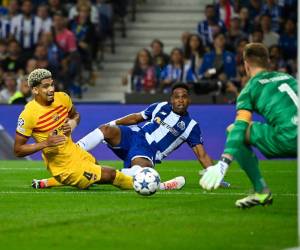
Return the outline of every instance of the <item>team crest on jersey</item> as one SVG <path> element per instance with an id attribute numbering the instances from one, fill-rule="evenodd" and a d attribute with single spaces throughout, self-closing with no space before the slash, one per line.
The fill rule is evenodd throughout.
<path id="1" fill-rule="evenodd" d="M 177 124 L 178 128 L 180 128 L 182 130 L 186 129 L 185 128 L 185 123 L 182 121 L 181 121 Z"/>
<path id="2" fill-rule="evenodd" d="M 26 131 L 25 130 L 23 127 L 23 126 L 25 123 L 24 119 L 20 118 L 18 120 L 17 126 L 17 130 L 21 131 L 22 132 Z"/>
<path id="3" fill-rule="evenodd" d="M 59 113 L 58 115 L 57 113 L 52 116 L 52 117 L 54 121 L 58 121 L 60 118 Z"/>

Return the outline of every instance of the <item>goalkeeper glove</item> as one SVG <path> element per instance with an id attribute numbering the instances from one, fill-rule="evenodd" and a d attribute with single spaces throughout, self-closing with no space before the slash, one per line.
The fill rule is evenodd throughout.
<path id="1" fill-rule="evenodd" d="M 224 177 L 229 166 L 230 165 L 222 160 L 221 160 L 216 164 L 207 168 L 199 183 L 202 188 L 207 190 L 216 189 L 219 187 Z"/>

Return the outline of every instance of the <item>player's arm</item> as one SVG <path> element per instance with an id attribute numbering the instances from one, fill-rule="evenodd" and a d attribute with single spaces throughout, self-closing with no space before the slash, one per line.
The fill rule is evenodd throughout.
<path id="1" fill-rule="evenodd" d="M 222 157 L 226 157 L 228 160 L 232 161 L 234 156 L 237 152 L 241 145 L 245 143 L 246 139 L 246 132 L 248 127 L 252 120 L 252 114 L 253 113 L 248 110 L 240 109 L 242 110 L 238 110 L 233 128 L 230 132 L 227 138 L 224 151 Z"/>
<path id="2" fill-rule="evenodd" d="M 217 164 L 209 167 L 203 176 L 200 181 L 200 185 L 205 189 L 209 190 L 218 188 L 221 182 L 224 177 L 229 166 L 235 155 L 239 152 L 239 148 L 245 143 L 246 137 L 246 132 L 249 125 L 252 119 L 252 113 L 248 110 L 240 109 L 237 113 L 235 122 L 233 128 L 229 133 L 226 142 L 224 152 L 221 157 Z"/>
<path id="3" fill-rule="evenodd" d="M 29 137 L 27 137 L 18 133 L 16 133 L 14 147 L 14 152 L 17 157 L 24 157 L 28 155 L 30 155 L 43 149 L 47 147 L 51 147 L 60 145 L 64 143 L 65 141 L 65 136 L 59 135 L 50 135 L 47 139 L 47 140 L 41 142 L 29 144 L 27 144 Z"/>
<path id="4" fill-rule="evenodd" d="M 110 122 L 109 125 L 132 125 L 137 124 L 141 122 L 145 121 L 145 120 L 141 113 L 133 113 L 123 117 Z"/>
<path id="5" fill-rule="evenodd" d="M 211 158 L 206 152 L 204 146 L 202 144 L 198 144 L 192 148 L 198 160 L 204 168 L 206 168 L 214 164 Z"/>

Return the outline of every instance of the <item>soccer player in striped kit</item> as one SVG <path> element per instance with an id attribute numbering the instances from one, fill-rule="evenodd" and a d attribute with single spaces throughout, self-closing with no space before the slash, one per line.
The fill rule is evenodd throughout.
<path id="1" fill-rule="evenodd" d="M 187 110 L 190 103 L 190 98 L 189 89 L 187 85 L 180 83 L 172 86 L 170 102 L 154 103 L 140 113 L 134 113 L 113 121 L 96 129 L 78 141 L 78 145 L 88 151 L 92 149 L 100 143 L 106 141 L 115 154 L 124 161 L 124 167 L 121 171 L 126 174 L 133 176 L 142 167 L 153 167 L 185 142 L 191 147 L 201 165 L 205 168 L 212 165 L 213 161 L 206 152 L 204 147 L 200 128 L 197 122 L 191 118 Z M 161 183 L 160 189 L 179 189 L 183 187 L 185 183 L 184 177 L 180 176 L 168 181 Z M 145 125 L 138 127 L 131 127 L 128 125 L 134 125 L 146 121 Z M 222 185 L 228 188 L 229 184 L 223 181 Z"/>

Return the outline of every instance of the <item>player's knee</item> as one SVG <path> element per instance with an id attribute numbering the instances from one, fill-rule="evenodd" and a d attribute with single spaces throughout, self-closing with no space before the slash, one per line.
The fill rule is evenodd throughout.
<path id="1" fill-rule="evenodd" d="M 116 131 L 118 128 L 110 126 L 106 124 L 101 126 L 100 125 L 100 130 L 101 130 L 104 136 L 104 138 L 111 138 L 116 137 L 114 136 L 118 133 Z"/>

